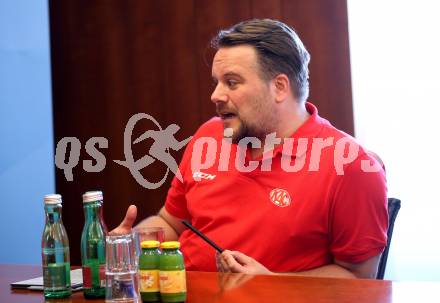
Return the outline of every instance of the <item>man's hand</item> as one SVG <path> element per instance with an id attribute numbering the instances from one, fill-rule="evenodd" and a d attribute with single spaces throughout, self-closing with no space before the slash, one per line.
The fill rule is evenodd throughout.
<path id="1" fill-rule="evenodd" d="M 140 222 L 136 227 L 137 228 L 159 227 L 163 227 L 165 232 L 165 241 L 177 241 L 181 233 L 185 228 L 180 219 L 170 215 L 163 206 L 158 215 L 149 217 Z M 122 235 L 130 233 L 137 215 L 137 209 L 135 205 L 130 205 L 127 211 L 124 219 L 119 226 L 112 230 L 109 234 L 112 235 Z"/>
<path id="2" fill-rule="evenodd" d="M 108 233 L 111 235 L 121 235 L 130 233 L 134 222 L 136 218 L 137 214 L 137 209 L 135 205 L 130 205 L 127 211 L 124 219 L 118 227 L 117 227 Z"/>
<path id="3" fill-rule="evenodd" d="M 241 273 L 255 275 L 259 275 L 263 274 L 267 275 L 274 274 L 270 271 L 263 265 L 254 259 L 238 251 L 234 251 L 224 250 L 222 254 L 216 255 L 217 267 L 220 272 L 228 272 Z"/>

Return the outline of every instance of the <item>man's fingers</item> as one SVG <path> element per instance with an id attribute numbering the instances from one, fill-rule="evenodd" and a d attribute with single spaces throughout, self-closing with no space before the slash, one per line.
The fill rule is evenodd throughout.
<path id="1" fill-rule="evenodd" d="M 219 272 L 230 272 L 230 271 L 226 263 L 223 259 L 220 253 L 216 252 L 216 262 L 217 268 Z"/>
<path id="2" fill-rule="evenodd" d="M 134 205 L 130 205 L 128 209 L 127 210 L 126 215 L 124 219 L 120 225 L 120 227 L 128 229 L 131 229 L 135 220 L 136 220 L 137 212 L 137 207 Z"/>
<path id="3" fill-rule="evenodd" d="M 221 255 L 223 260 L 227 265 L 231 272 L 236 273 L 253 274 L 251 275 L 260 274 L 272 274 L 270 270 L 269 270 L 263 265 L 254 259 L 240 252 L 236 251 L 231 251 L 225 250 Z"/>
<path id="4" fill-rule="evenodd" d="M 242 265 L 250 264 L 253 259 L 246 255 L 238 251 L 232 251 L 231 254 L 236 261 Z"/>
<path id="5" fill-rule="evenodd" d="M 113 235 L 126 234 L 130 232 L 137 215 L 137 209 L 135 205 L 130 205 L 127 211 L 124 219 L 119 226 L 110 232 L 110 235 Z"/>
<path id="6" fill-rule="evenodd" d="M 244 268 L 243 267 L 235 258 L 232 251 L 226 250 L 222 253 L 223 262 L 224 261 L 231 272 L 244 272 Z"/>
<path id="7" fill-rule="evenodd" d="M 223 267 L 221 262 L 221 258 L 220 254 L 216 251 L 215 256 L 216 265 L 218 273 L 219 272 L 224 272 Z"/>

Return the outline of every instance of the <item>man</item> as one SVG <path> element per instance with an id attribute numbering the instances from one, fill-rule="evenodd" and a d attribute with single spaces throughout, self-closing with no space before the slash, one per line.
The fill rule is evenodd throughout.
<path id="1" fill-rule="evenodd" d="M 380 255 L 386 244 L 387 219 L 385 178 L 383 170 L 365 169 L 375 163 L 352 138 L 331 126 L 329 122 L 318 116 L 316 107 L 306 101 L 308 94 L 308 65 L 310 57 L 302 42 L 293 30 L 281 22 L 265 19 L 245 21 L 219 33 L 212 43 L 217 50 L 213 60 L 212 75 L 216 85 L 211 97 L 219 116 L 205 123 L 197 132 L 187 147 L 179 168 L 182 172 L 183 182 L 174 178 L 164 206 L 158 214 L 141 222 L 140 226 L 164 226 L 167 240 L 181 240 L 187 269 L 210 271 L 220 270 L 256 274 L 286 273 L 321 276 L 374 278 Z M 216 257 L 213 249 L 180 223 L 185 218 L 220 246 L 228 249 Z M 114 233 L 128 232 L 136 217 L 136 206 L 130 206 L 124 220 Z M 200 157 L 213 161 L 211 166 L 195 165 Z"/>

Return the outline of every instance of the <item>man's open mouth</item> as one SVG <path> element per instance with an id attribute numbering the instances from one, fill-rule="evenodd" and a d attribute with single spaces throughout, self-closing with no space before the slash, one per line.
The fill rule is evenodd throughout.
<path id="1" fill-rule="evenodd" d="M 219 117 L 223 120 L 225 120 L 233 118 L 237 115 L 236 114 L 229 112 L 222 112 L 224 113 L 219 113 Z"/>

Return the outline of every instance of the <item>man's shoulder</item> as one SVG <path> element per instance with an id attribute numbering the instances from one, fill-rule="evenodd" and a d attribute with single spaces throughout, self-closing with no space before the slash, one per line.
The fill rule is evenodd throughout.
<path id="1" fill-rule="evenodd" d="M 366 151 L 361 144 L 356 138 L 345 132 L 333 126 L 332 124 L 328 123 L 329 124 L 324 124 L 320 132 L 317 137 L 328 138 L 333 138 L 333 143 L 336 147 L 337 144 L 346 145 L 350 144 L 357 147 L 363 153 L 367 152 Z"/>
<path id="2" fill-rule="evenodd" d="M 342 130 L 339 129 L 334 126 L 329 122 L 325 120 L 328 123 L 322 123 L 322 127 L 320 131 L 320 135 L 323 136 L 330 137 L 334 137 L 335 139 L 346 138 L 356 141 L 356 140 L 354 137 L 347 133 Z"/>
<path id="3" fill-rule="evenodd" d="M 329 147 L 322 150 L 322 158 L 329 160 L 331 160 L 329 165 L 335 165 L 339 162 L 349 161 L 343 165 L 347 165 L 354 170 L 361 170 L 362 162 L 366 160 L 374 164 L 375 166 L 380 167 L 384 170 L 384 165 L 377 155 L 366 148 L 354 137 L 328 123 L 329 124 L 324 124 L 320 131 L 315 138 L 319 138 L 322 140 L 329 140 Z"/>

